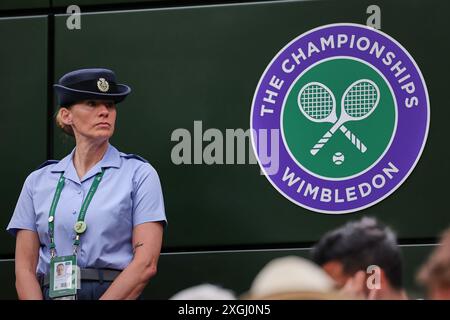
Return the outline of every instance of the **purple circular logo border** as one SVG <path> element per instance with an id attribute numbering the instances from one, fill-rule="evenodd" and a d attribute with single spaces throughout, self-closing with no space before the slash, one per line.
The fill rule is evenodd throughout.
<path id="1" fill-rule="evenodd" d="M 255 154 L 259 160 L 259 156 L 254 135 L 261 130 L 280 129 L 280 119 L 283 102 L 288 90 L 299 74 L 310 66 L 325 59 L 340 56 L 354 57 L 366 61 L 383 74 L 394 91 L 397 104 L 397 114 L 398 118 L 397 127 L 391 146 L 379 162 L 366 172 L 346 180 L 334 181 L 316 177 L 301 169 L 290 156 L 282 140 L 282 134 L 279 135 L 279 170 L 274 174 L 268 175 L 263 165 L 258 161 L 266 177 L 276 189 L 288 199 L 300 206 L 316 212 L 335 214 L 355 212 L 376 204 L 392 194 L 406 179 L 414 169 L 422 153 L 428 136 L 430 117 L 430 106 L 427 88 L 423 77 L 416 63 L 409 53 L 394 39 L 382 32 L 363 25 L 347 23 L 341 23 L 322 26 L 311 30 L 297 37 L 288 44 L 273 58 L 260 79 L 252 103 L 250 126 L 252 130 L 252 143 Z M 295 67 L 295 71 L 288 74 L 282 70 L 282 62 L 287 59 L 300 48 L 307 53 L 307 43 L 321 44 L 317 39 L 334 35 L 335 40 L 338 34 L 354 35 L 359 38 L 364 37 L 385 47 L 386 52 L 392 51 L 395 55 L 394 62 L 402 60 L 402 67 L 406 67 L 405 75 L 409 73 L 415 86 L 414 94 L 419 100 L 419 105 L 407 109 L 404 104 L 405 99 L 410 96 L 400 87 L 405 83 L 399 84 L 390 70 L 392 64 L 386 66 L 382 61 L 367 51 L 362 52 L 355 48 L 351 49 L 346 46 L 338 48 L 329 49 L 315 53 Z M 399 171 L 392 179 L 386 179 L 386 184 L 380 189 L 372 188 L 372 192 L 367 196 L 352 201 L 339 203 L 322 203 L 319 196 L 316 200 L 304 196 L 297 192 L 295 187 L 290 187 L 282 180 L 286 166 L 298 177 L 314 186 L 333 190 L 338 189 L 343 198 L 347 188 L 353 187 L 365 182 L 370 182 L 373 177 L 387 167 L 392 161 Z M 259 116 L 265 92 L 273 75 L 283 80 L 284 84 L 278 92 L 273 114 L 263 117 Z"/>

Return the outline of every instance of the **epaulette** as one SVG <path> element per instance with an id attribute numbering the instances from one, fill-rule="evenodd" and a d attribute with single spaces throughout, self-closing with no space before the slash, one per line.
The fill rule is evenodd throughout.
<path id="1" fill-rule="evenodd" d="M 130 154 L 120 153 L 120 156 L 128 159 L 136 159 L 146 163 L 148 163 L 148 161 L 142 157 L 138 155 L 132 154 Z"/>
<path id="2" fill-rule="evenodd" d="M 38 170 L 51 164 L 54 164 L 59 162 L 59 160 L 47 160 L 39 166 L 36 170 Z"/>

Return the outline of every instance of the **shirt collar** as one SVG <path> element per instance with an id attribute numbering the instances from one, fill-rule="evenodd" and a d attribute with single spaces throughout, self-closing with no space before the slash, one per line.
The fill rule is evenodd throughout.
<path id="1" fill-rule="evenodd" d="M 64 177 L 69 179 L 77 183 L 80 183 L 86 180 L 100 172 L 102 168 L 106 168 L 111 167 L 120 168 L 121 164 L 121 160 L 119 151 L 115 147 L 108 143 L 108 148 L 105 154 L 102 159 L 87 172 L 84 177 L 80 180 L 77 174 L 73 164 L 73 156 L 76 149 L 75 147 L 71 153 L 64 158 L 52 168 L 51 172 L 64 172 Z"/>

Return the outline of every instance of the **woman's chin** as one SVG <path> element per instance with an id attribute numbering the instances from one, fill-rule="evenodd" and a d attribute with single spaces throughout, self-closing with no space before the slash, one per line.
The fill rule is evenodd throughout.
<path id="1" fill-rule="evenodd" d="M 110 139 L 113 134 L 114 133 L 109 130 L 97 130 L 93 135 L 92 133 L 91 138 L 94 140 L 106 140 Z"/>

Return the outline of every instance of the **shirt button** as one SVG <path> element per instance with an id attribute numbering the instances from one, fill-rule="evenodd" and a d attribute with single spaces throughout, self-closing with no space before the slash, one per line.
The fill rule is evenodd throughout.
<path id="1" fill-rule="evenodd" d="M 72 213 L 72 214 L 76 214 L 77 212 L 75 209 Z"/>
<path id="2" fill-rule="evenodd" d="M 81 194 L 81 190 L 80 190 L 76 193 Z"/>

